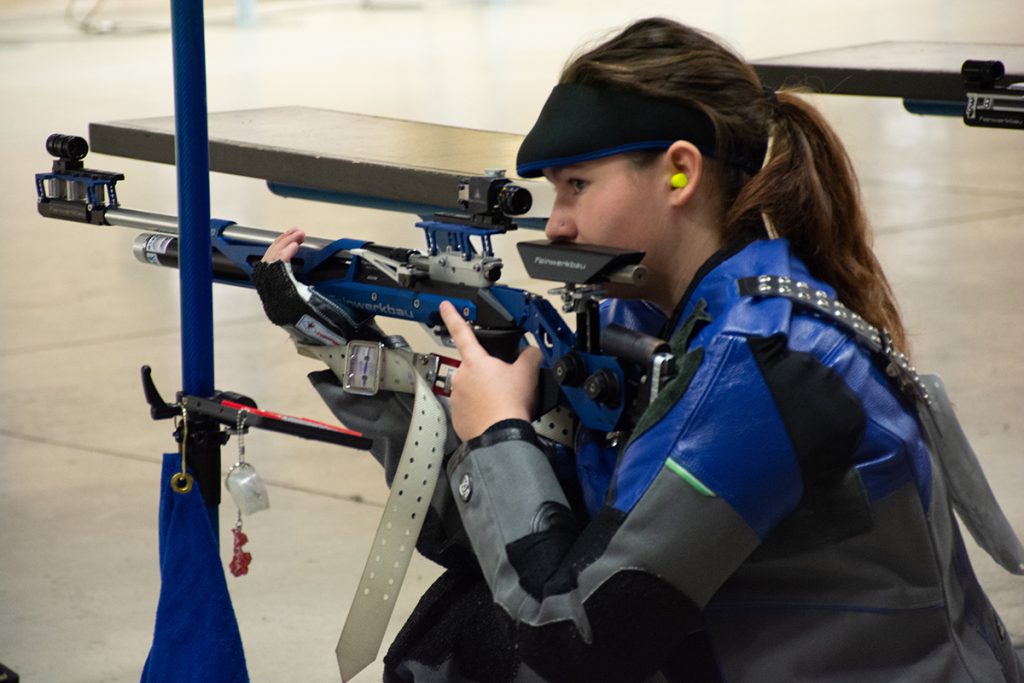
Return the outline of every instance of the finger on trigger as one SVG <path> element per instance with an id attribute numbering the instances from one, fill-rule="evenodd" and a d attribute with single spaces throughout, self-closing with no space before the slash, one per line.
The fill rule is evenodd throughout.
<path id="1" fill-rule="evenodd" d="M 464 354 L 476 344 L 476 339 L 469 325 L 450 301 L 444 301 L 440 307 L 440 313 L 451 337 L 460 353 Z"/>

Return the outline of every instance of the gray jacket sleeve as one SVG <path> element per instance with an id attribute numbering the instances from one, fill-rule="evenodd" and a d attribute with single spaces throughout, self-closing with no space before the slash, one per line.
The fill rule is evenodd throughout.
<path id="1" fill-rule="evenodd" d="M 486 582 L 515 642 L 509 644 L 530 669 L 549 681 L 607 680 L 640 682 L 653 677 L 686 636 L 700 628 L 702 606 L 759 542 L 755 534 L 722 499 L 702 495 L 669 468 L 661 468 L 638 503 L 626 512 L 607 505 L 581 529 L 530 424 L 517 420 L 502 421 L 455 451 L 446 468 L 454 499 Z"/>

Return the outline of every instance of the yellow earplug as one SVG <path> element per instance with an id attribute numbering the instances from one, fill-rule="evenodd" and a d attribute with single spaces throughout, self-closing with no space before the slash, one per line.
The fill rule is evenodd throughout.
<path id="1" fill-rule="evenodd" d="M 670 179 L 670 183 L 672 188 L 679 189 L 686 187 L 688 183 L 688 178 L 685 173 L 679 172 L 672 175 Z"/>

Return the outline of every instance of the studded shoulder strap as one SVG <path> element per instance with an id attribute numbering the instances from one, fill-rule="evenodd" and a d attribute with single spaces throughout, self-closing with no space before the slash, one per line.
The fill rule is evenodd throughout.
<path id="1" fill-rule="evenodd" d="M 764 275 L 740 279 L 738 284 L 741 295 L 756 297 L 784 297 L 843 330 L 885 363 L 885 372 L 896 381 L 902 391 L 915 400 L 917 412 L 924 435 L 941 468 L 950 499 L 961 520 L 979 545 L 999 564 L 1013 574 L 1024 575 L 1024 547 L 997 501 L 978 460 L 963 431 L 940 379 L 933 375 L 921 378 L 905 356 L 894 348 L 891 338 L 886 332 L 873 326 L 823 291 L 787 277 Z"/>
<path id="2" fill-rule="evenodd" d="M 896 349 L 889 333 L 870 324 L 859 315 L 822 290 L 814 288 L 810 284 L 783 276 L 761 275 L 737 280 L 740 294 L 759 298 L 778 297 L 789 299 L 797 305 L 816 314 L 847 333 L 865 348 L 884 361 L 886 373 L 897 382 L 901 391 L 930 405 L 931 397 L 925 384 L 905 354 Z"/>

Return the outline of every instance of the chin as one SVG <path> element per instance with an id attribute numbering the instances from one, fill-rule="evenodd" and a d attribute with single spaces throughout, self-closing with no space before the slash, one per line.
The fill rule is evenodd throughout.
<path id="1" fill-rule="evenodd" d="M 647 287 L 643 286 L 627 285 L 608 282 L 604 288 L 609 298 L 626 299 L 643 299 L 647 298 Z"/>

